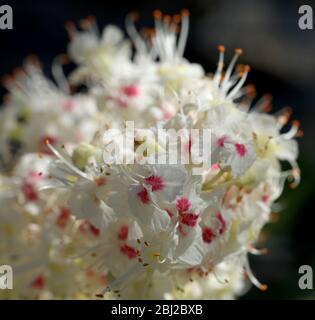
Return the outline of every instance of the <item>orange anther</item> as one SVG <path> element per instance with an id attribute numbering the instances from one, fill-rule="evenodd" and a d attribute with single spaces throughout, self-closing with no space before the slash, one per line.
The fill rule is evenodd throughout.
<path id="1" fill-rule="evenodd" d="M 219 45 L 218 48 L 218 49 L 220 53 L 224 53 L 225 51 L 225 47 L 223 45 Z"/>
<path id="2" fill-rule="evenodd" d="M 189 10 L 185 9 L 184 8 L 181 12 L 181 15 L 184 17 L 188 17 L 190 14 Z"/>
<path id="3" fill-rule="evenodd" d="M 153 15 L 155 19 L 159 19 L 159 21 L 162 17 L 162 12 L 159 10 L 154 10 L 153 13 Z"/>
<path id="4" fill-rule="evenodd" d="M 235 54 L 240 55 L 244 52 L 243 51 L 241 48 L 236 48 L 235 50 Z"/>

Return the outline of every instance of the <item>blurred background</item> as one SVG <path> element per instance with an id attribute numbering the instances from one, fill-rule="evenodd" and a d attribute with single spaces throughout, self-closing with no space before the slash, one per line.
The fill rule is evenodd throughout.
<path id="1" fill-rule="evenodd" d="M 263 236 L 269 252 L 266 256 L 262 256 L 251 259 L 252 268 L 261 282 L 268 284 L 269 290 L 264 293 L 253 287 L 242 299 L 315 299 L 315 290 L 300 290 L 298 286 L 298 269 L 300 265 L 310 265 L 315 269 L 315 152 L 314 148 L 315 134 L 315 30 L 300 30 L 298 26 L 298 10 L 301 5 L 308 4 L 315 10 L 315 1 L 297 0 L 235 0 L 137 1 L 49 0 L 44 1 L 16 0 L 1 0 L 0 5 L 5 4 L 13 7 L 13 30 L 0 30 L 0 76 L 4 75 L 22 64 L 25 57 L 30 54 L 36 54 L 42 62 L 46 74 L 51 76 L 50 67 L 53 59 L 57 54 L 65 52 L 68 38 L 64 28 L 64 22 L 71 19 L 75 22 L 91 14 L 96 16 L 100 28 L 107 24 L 116 24 L 124 29 L 124 19 L 128 12 L 136 10 L 140 13 L 139 28 L 152 25 L 152 11 L 157 8 L 168 14 L 174 14 L 184 8 L 189 9 L 191 13 L 191 27 L 185 56 L 191 61 L 201 63 L 208 73 L 215 70 L 218 57 L 217 47 L 220 43 L 226 46 L 227 59 L 231 58 L 234 48 L 241 47 L 245 51 L 240 61 L 253 67 L 247 82 L 255 84 L 259 96 L 265 93 L 271 93 L 273 97 L 273 110 L 276 111 L 285 106 L 291 106 L 294 111 L 293 119 L 299 119 L 305 136 L 300 139 L 300 153 L 299 162 L 302 172 L 302 182 L 296 190 L 286 189 L 280 201 L 283 210 L 277 217 L 277 222 L 271 224 L 266 228 Z M 6 91 L 0 87 L 0 98 Z"/>

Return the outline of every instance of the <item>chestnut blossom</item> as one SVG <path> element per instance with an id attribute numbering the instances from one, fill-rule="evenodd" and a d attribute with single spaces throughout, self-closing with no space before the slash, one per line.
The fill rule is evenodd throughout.
<path id="1" fill-rule="evenodd" d="M 242 294 L 252 284 L 264 291 L 268 286 L 259 282 L 250 266 L 249 254 L 262 254 L 266 251 L 255 247 L 263 227 L 269 222 L 272 209 L 281 195 L 285 181 L 289 179 L 291 188 L 297 186 L 301 177 L 297 162 L 298 152 L 299 122 L 294 120 L 289 130 L 284 130 L 292 113 L 287 107 L 275 115 L 270 114 L 267 100 L 252 106 L 252 86 L 244 86 L 250 67 L 235 65 L 243 51 L 237 48 L 230 64 L 224 65 L 225 47 L 219 46 L 219 62 L 215 73 L 208 75 L 199 64 L 192 63 L 183 56 L 189 28 L 189 13 L 185 10 L 173 17 L 154 11 L 155 29 L 139 32 L 136 26 L 137 14 L 127 15 L 126 27 L 129 40 L 116 26 L 106 26 L 101 33 L 93 17 L 82 20 L 80 31 L 71 22 L 66 24 L 70 39 L 68 50 L 69 57 L 57 56 L 53 65 L 54 82 L 45 77 L 38 64 L 33 60 L 12 77 L 7 77 L 5 83 L 9 92 L 0 118 L 0 161 L 5 170 L 0 177 L 0 263 L 12 265 L 15 273 L 15 289 L 10 293 L 0 292 L 5 298 L 54 299 L 62 298 L 147 299 L 232 299 Z M 170 130 L 185 132 L 171 141 L 187 162 L 178 157 L 174 163 L 157 163 L 152 159 L 171 158 L 164 142 L 173 138 Z M 118 138 L 127 129 L 126 121 L 135 121 L 135 134 L 132 143 L 127 145 Z M 211 162 L 202 166 L 194 161 L 202 144 L 209 153 Z M 132 163 L 119 163 L 117 155 L 109 152 L 111 143 L 125 156 L 137 160 Z M 62 65 L 69 58 L 78 65 L 68 78 L 63 74 Z M 192 134 L 193 130 L 205 130 L 209 135 L 198 139 Z M 72 92 L 77 84 L 86 85 L 87 93 Z M 284 161 L 290 164 L 288 171 L 281 168 Z M 116 135 L 106 136 L 110 129 L 116 130 Z M 152 132 L 149 137 L 143 133 L 144 128 Z M 160 128 L 167 131 L 162 136 L 158 134 Z"/>

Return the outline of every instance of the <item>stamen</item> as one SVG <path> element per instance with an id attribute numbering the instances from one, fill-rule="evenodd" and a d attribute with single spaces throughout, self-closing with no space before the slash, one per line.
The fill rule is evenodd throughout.
<path id="1" fill-rule="evenodd" d="M 77 168 L 63 157 L 50 143 L 48 139 L 45 142 L 47 146 L 55 155 L 58 159 L 64 163 L 67 167 L 80 176 L 85 179 L 90 180 L 88 176 L 80 170 Z"/>
<path id="2" fill-rule="evenodd" d="M 240 79 L 234 87 L 227 96 L 228 99 L 233 99 L 233 98 L 236 94 L 241 88 L 245 82 L 249 71 L 250 71 L 250 68 L 247 64 L 244 68 L 244 70 Z"/>
<path id="3" fill-rule="evenodd" d="M 70 39 L 74 37 L 77 32 L 76 27 L 75 29 L 75 24 L 71 21 L 66 21 L 64 25 L 65 28 L 67 32 Z"/>
<path id="4" fill-rule="evenodd" d="M 188 34 L 189 28 L 189 11 L 185 9 L 181 12 L 182 17 L 181 22 L 181 29 L 178 42 L 177 55 L 180 57 L 182 57 L 184 53 L 185 48 L 187 41 Z"/>
<path id="5" fill-rule="evenodd" d="M 254 255 L 264 255 L 268 254 L 268 249 L 266 248 L 258 249 L 254 247 L 251 244 L 248 249 L 248 252 Z"/>
<path id="6" fill-rule="evenodd" d="M 259 289 L 262 291 L 266 291 L 268 288 L 269 287 L 265 284 L 261 284 L 257 279 L 252 272 L 249 264 L 248 257 L 245 257 L 245 268 L 246 274 L 253 285 L 254 285 Z"/>
<path id="7" fill-rule="evenodd" d="M 66 77 L 65 76 L 62 68 L 62 64 L 66 64 L 69 63 L 69 59 L 67 55 L 63 54 L 59 55 L 54 59 L 52 66 L 52 72 L 53 76 L 57 83 L 59 87 L 60 88 L 64 90 L 64 92 L 70 94 L 70 87 Z"/>
<path id="8" fill-rule="evenodd" d="M 220 82 L 222 75 L 224 64 L 224 59 L 225 47 L 223 45 L 219 45 L 218 47 L 219 53 L 219 59 L 218 66 L 213 79 L 215 84 L 218 86 Z"/>
<path id="9" fill-rule="evenodd" d="M 233 70 L 237 60 L 242 53 L 243 52 L 242 49 L 237 48 L 236 50 L 235 48 L 235 53 L 228 67 L 224 78 L 221 86 L 222 86 L 223 91 L 225 87 L 227 87 L 229 81 Z"/>

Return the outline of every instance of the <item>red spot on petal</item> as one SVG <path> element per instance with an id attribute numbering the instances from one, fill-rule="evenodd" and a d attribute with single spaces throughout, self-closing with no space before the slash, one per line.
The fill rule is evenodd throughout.
<path id="1" fill-rule="evenodd" d="M 134 248 L 126 244 L 125 244 L 121 246 L 120 245 L 120 250 L 122 254 L 126 256 L 130 259 L 133 259 L 137 257 L 138 255 L 138 251 Z"/>
<path id="2" fill-rule="evenodd" d="M 31 287 L 35 289 L 42 290 L 44 288 L 45 284 L 45 278 L 43 276 L 39 276 L 37 277 L 32 281 L 31 286 Z"/>
<path id="3" fill-rule="evenodd" d="M 217 212 L 216 217 L 219 223 L 219 233 L 221 236 L 224 232 L 226 228 L 226 223 L 221 213 L 219 212 Z"/>
<path id="4" fill-rule="evenodd" d="M 63 207 L 61 209 L 60 207 L 60 212 L 57 218 L 56 225 L 57 223 L 57 226 L 63 229 L 67 224 L 70 218 L 71 214 L 71 212 L 69 208 Z"/>
<path id="5" fill-rule="evenodd" d="M 163 110 L 163 119 L 166 120 L 171 120 L 169 119 L 173 118 L 174 114 L 166 110 Z"/>
<path id="6" fill-rule="evenodd" d="M 207 227 L 204 227 L 202 231 L 202 237 L 204 242 L 210 244 L 212 241 L 214 237 L 214 234 L 211 228 Z"/>
<path id="7" fill-rule="evenodd" d="M 219 138 L 218 137 L 217 144 L 219 147 L 224 147 L 225 146 L 225 142 L 226 138 L 227 137 L 223 136 Z"/>
<path id="8" fill-rule="evenodd" d="M 22 191 L 25 197 L 28 201 L 37 201 L 38 199 L 38 194 L 34 188 L 33 184 L 26 182 L 25 182 L 22 187 Z"/>
<path id="9" fill-rule="evenodd" d="M 246 145 L 242 144 L 237 143 L 236 145 L 235 143 L 235 149 L 237 153 L 240 157 L 244 157 L 247 151 L 245 146 Z"/>
<path id="10" fill-rule="evenodd" d="M 182 215 L 181 216 L 180 221 L 181 223 L 190 227 L 194 227 L 196 224 L 198 219 L 198 215 L 197 215 L 193 213 L 187 213 Z"/>
<path id="11" fill-rule="evenodd" d="M 159 176 L 158 176 L 153 175 L 146 178 L 145 177 L 145 181 L 146 183 L 151 185 L 152 187 L 152 191 L 159 191 L 163 189 L 164 188 L 164 184 L 163 179 Z"/>
<path id="12" fill-rule="evenodd" d="M 146 188 L 143 188 L 142 190 L 137 193 L 137 195 L 142 203 L 144 204 L 148 204 L 150 201 L 149 193 L 148 192 Z"/>
<path id="13" fill-rule="evenodd" d="M 261 198 L 262 202 L 267 203 L 269 200 L 269 195 L 267 194 L 263 194 Z"/>
<path id="14" fill-rule="evenodd" d="M 213 165 L 212 163 L 211 170 L 216 170 L 214 171 L 219 170 L 220 170 L 220 166 L 219 163 L 214 163 Z"/>
<path id="15" fill-rule="evenodd" d="M 80 232 L 85 233 L 91 233 L 93 236 L 98 237 L 100 234 L 100 230 L 88 221 L 83 221 L 79 227 Z"/>
<path id="16" fill-rule="evenodd" d="M 126 96 L 131 97 L 136 97 L 139 93 L 139 88 L 135 85 L 131 84 L 133 85 L 130 85 L 122 87 L 122 91 Z"/>
<path id="17" fill-rule="evenodd" d="M 189 199 L 185 197 L 181 197 L 183 198 L 178 199 L 176 203 L 177 208 L 180 213 L 185 212 L 189 210 L 191 204 L 190 203 Z"/>
<path id="18" fill-rule="evenodd" d="M 126 225 L 122 225 L 120 228 L 119 232 L 118 233 L 118 239 L 123 241 L 126 240 L 127 240 L 128 234 L 128 226 Z"/>
<path id="19" fill-rule="evenodd" d="M 95 184 L 96 182 L 97 186 L 104 186 L 106 182 L 106 181 L 105 177 L 99 177 L 95 179 Z"/>
<path id="20" fill-rule="evenodd" d="M 68 100 L 64 103 L 63 108 L 65 111 L 69 112 L 73 111 L 75 106 L 75 102 L 72 100 Z"/>
<path id="21" fill-rule="evenodd" d="M 34 171 L 30 172 L 28 179 L 29 181 L 33 181 L 37 182 L 43 180 L 44 177 L 42 172 L 37 172 Z"/>

